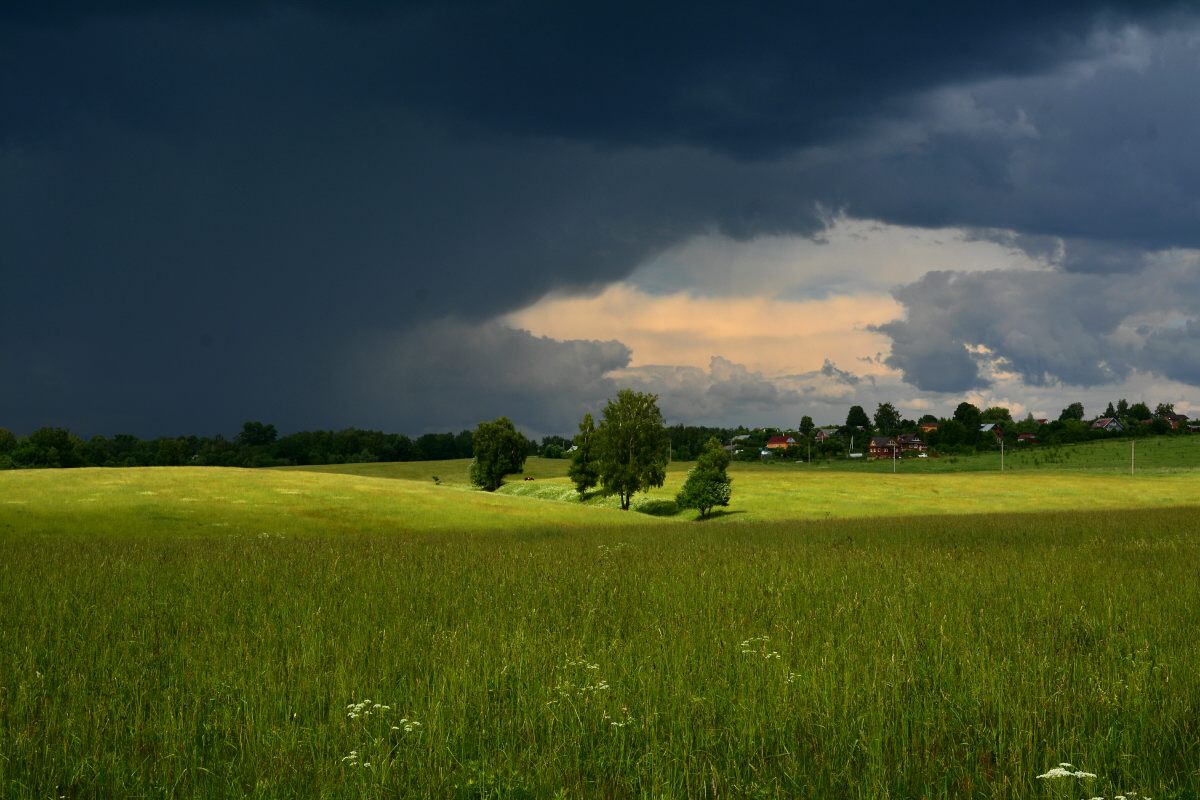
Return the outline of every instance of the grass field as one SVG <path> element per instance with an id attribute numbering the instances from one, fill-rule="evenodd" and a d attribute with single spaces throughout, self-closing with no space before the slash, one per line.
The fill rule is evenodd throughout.
<path id="1" fill-rule="evenodd" d="M 190 469 L 84 470 L 0 473 L 0 797 L 847 797 L 1113 797 L 1194 798 L 1200 795 L 1200 644 L 1195 634 L 1200 546 L 1195 474 L 1175 469 L 1141 477 L 1047 469 L 1033 473 L 872 475 L 753 465 L 735 468 L 733 512 L 707 523 L 612 510 L 601 501 L 570 502 L 564 462 L 530 461 L 531 482 L 515 481 L 494 496 L 465 489 L 465 464 L 359 465 L 317 471 Z M 1097 778 L 1037 779 L 1062 760 Z M 678 465 L 651 503 L 669 499 L 688 465 Z"/>

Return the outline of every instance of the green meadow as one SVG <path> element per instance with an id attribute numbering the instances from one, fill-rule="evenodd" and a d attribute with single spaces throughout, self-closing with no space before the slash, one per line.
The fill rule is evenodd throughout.
<path id="1" fill-rule="evenodd" d="M 268 470 L 181 468 L 0 472 L 0 796 L 8 798 L 210 797 L 653 798 L 682 797 L 983 798 L 1200 797 L 1200 642 L 1194 627 L 1200 600 L 1200 474 L 1174 453 L 1134 476 L 1102 466 L 1086 470 L 1073 458 L 1000 472 L 902 462 L 896 473 L 802 465 L 734 465 L 732 506 L 702 524 L 672 506 L 688 464 L 673 464 L 666 486 L 638 499 L 642 511 L 621 512 L 598 495 L 579 502 L 565 477 L 566 462 L 535 459 L 495 495 L 469 489 L 465 461 Z M 1038 778 L 1066 761 L 1081 777 Z"/>

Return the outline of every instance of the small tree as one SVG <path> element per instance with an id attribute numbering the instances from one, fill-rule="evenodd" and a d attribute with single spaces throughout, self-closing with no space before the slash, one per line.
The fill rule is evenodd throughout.
<path id="1" fill-rule="evenodd" d="M 805 414 L 800 421 L 799 432 L 805 436 L 809 435 L 815 426 L 812 417 Z"/>
<path id="2" fill-rule="evenodd" d="M 622 510 L 628 510 L 633 493 L 662 485 L 665 481 L 669 442 L 661 412 L 658 407 L 656 395 L 625 389 L 619 392 L 616 400 L 610 400 L 605 407 L 601 423 L 596 429 L 597 462 L 601 485 L 607 493 L 619 495 Z"/>
<path id="3" fill-rule="evenodd" d="M 523 469 L 526 458 L 527 443 L 525 438 L 505 416 L 492 421 L 479 423 L 472 437 L 473 459 L 470 466 L 470 479 L 473 484 L 487 491 L 493 491 L 500 487 L 505 475 L 519 472 Z"/>
<path id="4" fill-rule="evenodd" d="M 696 466 L 690 471 L 684 484 L 675 500 L 680 508 L 694 508 L 700 511 L 700 518 L 706 518 L 716 506 L 728 506 L 731 495 L 731 482 L 726 472 L 730 457 L 717 439 L 711 437 L 706 444 Z"/>
<path id="5" fill-rule="evenodd" d="M 581 498 L 585 495 L 588 490 L 598 484 L 600 478 L 596 461 L 595 444 L 595 427 L 593 419 L 590 413 L 586 413 L 579 426 L 579 432 L 574 438 L 575 451 L 573 452 L 568 474 Z"/>

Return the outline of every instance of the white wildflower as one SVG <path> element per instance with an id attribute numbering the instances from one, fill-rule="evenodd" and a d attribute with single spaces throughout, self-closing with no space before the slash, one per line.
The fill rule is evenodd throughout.
<path id="1" fill-rule="evenodd" d="M 1055 779 L 1064 778 L 1093 779 L 1098 776 L 1094 773 L 1087 772 L 1080 770 L 1074 770 L 1073 765 L 1063 762 L 1057 767 L 1052 768 L 1043 774 L 1036 776 L 1039 779 Z"/>

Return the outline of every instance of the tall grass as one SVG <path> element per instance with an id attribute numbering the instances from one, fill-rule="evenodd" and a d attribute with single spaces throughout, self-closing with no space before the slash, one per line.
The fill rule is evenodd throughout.
<path id="1" fill-rule="evenodd" d="M 376 511 L 341 518 L 314 484 L 245 484 L 246 504 L 192 503 L 194 514 L 164 501 L 156 471 L 127 487 L 143 506 L 88 503 L 82 484 L 52 495 L 4 493 L 0 522 L 0 796 L 25 797 L 1043 797 L 1062 789 L 1035 777 L 1064 760 L 1100 776 L 1079 782 L 1078 797 L 1133 791 L 1156 798 L 1200 797 L 1200 646 L 1193 627 L 1200 601 L 1198 521 L 1194 508 L 684 526 L 593 509 L 593 521 L 445 529 L 419 517 L 407 525 Z M 279 486 L 308 486 L 309 495 L 274 495 L 280 504 L 261 508 Z"/>

